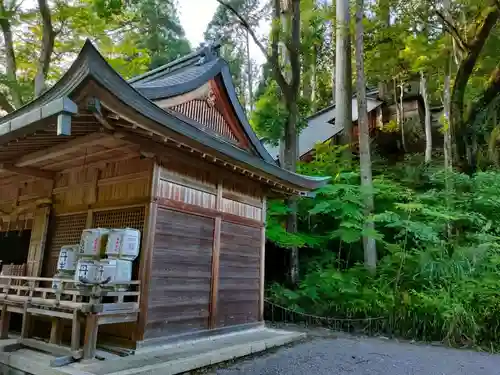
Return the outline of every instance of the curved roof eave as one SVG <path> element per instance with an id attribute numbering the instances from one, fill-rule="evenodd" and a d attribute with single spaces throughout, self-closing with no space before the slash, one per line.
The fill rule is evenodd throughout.
<path id="1" fill-rule="evenodd" d="M 148 85 L 141 86 L 131 85 L 144 96 L 150 100 L 156 100 L 169 98 L 189 92 L 194 90 L 201 86 L 214 77 L 220 72 L 223 64 L 221 60 L 217 61 L 209 68 L 204 72 L 193 79 L 180 83 L 172 85 L 158 86 L 146 86 Z M 182 75 L 182 72 L 177 73 Z"/>
<path id="2" fill-rule="evenodd" d="M 35 108 L 45 104 L 55 98 L 70 95 L 87 79 L 92 79 L 112 93 L 118 99 L 141 115 L 151 120 L 158 125 L 158 131 L 166 127 L 173 131 L 189 138 L 196 142 L 212 149 L 232 159 L 259 170 L 264 173 L 274 176 L 290 185 L 294 185 L 297 189 L 312 190 L 325 185 L 330 178 L 321 178 L 305 176 L 290 172 L 246 152 L 230 144 L 221 141 L 207 134 L 171 113 L 165 111 L 145 97 L 122 78 L 105 60 L 89 41 L 87 41 L 72 66 L 56 84 L 36 99 L 14 112 L 4 117 L 1 121 L 7 121 L 24 114 Z"/>
<path id="3" fill-rule="evenodd" d="M 196 89 L 215 77 L 220 74 L 225 88 L 236 114 L 237 118 L 242 125 L 243 129 L 253 148 L 263 159 L 270 163 L 276 164 L 275 161 L 258 139 L 255 134 L 249 123 L 244 110 L 239 101 L 237 95 L 227 63 L 223 59 L 218 58 L 212 67 L 202 74 L 191 80 L 176 85 L 159 87 L 135 87 L 136 90 L 151 100 L 155 100 L 162 99 L 184 94 Z"/>
<path id="4" fill-rule="evenodd" d="M 244 110 L 239 101 L 232 79 L 228 65 L 224 62 L 221 72 L 223 82 L 227 92 L 232 105 L 235 111 L 236 115 L 249 139 L 257 152 L 263 159 L 269 163 L 276 164 L 275 160 L 272 157 L 262 144 L 255 134 L 248 120 Z"/>

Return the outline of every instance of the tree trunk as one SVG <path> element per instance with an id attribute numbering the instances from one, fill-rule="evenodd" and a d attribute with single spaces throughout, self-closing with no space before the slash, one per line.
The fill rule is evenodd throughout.
<path id="1" fill-rule="evenodd" d="M 364 65 L 364 44 L 363 40 L 364 34 L 363 26 L 364 12 L 364 0 L 357 0 L 356 19 L 356 65 L 357 87 L 358 120 L 359 134 L 360 165 L 361 175 L 361 186 L 365 195 L 364 199 L 365 209 L 365 231 L 369 233 L 374 231 L 374 224 L 370 217 L 373 212 L 374 206 L 371 159 L 370 144 L 369 123 L 367 107 L 366 88 Z M 376 270 L 377 259 L 376 244 L 375 239 L 367 233 L 363 237 L 364 257 L 365 265 L 373 274 Z"/>
<path id="2" fill-rule="evenodd" d="M 398 87 L 396 78 L 394 78 L 393 81 L 393 95 L 394 103 L 396 111 L 396 122 L 400 130 L 401 136 L 401 148 L 405 153 L 406 151 L 406 145 L 404 127 L 403 120 L 402 105 L 401 107 L 402 102 L 402 100 L 400 104 L 400 98 L 398 98 L 397 91 Z M 401 88 L 402 90 L 402 86 L 401 84 Z"/>
<path id="3" fill-rule="evenodd" d="M 335 122 L 337 126 L 343 129 L 343 143 L 352 147 L 352 79 L 350 29 L 350 19 L 349 0 L 336 0 L 336 65 L 335 100 L 336 115 Z M 345 153 L 345 157 L 350 160 L 352 156 L 351 149 L 349 146 Z"/>
<path id="4" fill-rule="evenodd" d="M 317 108 L 316 98 L 317 96 L 317 67 L 318 59 L 317 57 L 318 53 L 316 45 L 313 49 L 313 62 L 311 68 L 311 94 L 310 98 L 311 102 L 311 109 L 313 113 L 316 112 Z"/>
<path id="5" fill-rule="evenodd" d="M 475 158 L 472 154 L 472 133 L 471 125 L 465 119 L 464 97 L 467 84 L 486 41 L 500 16 L 500 4 L 495 0 L 491 0 L 484 16 L 481 14 L 482 19 L 472 40 L 468 44 L 469 48 L 467 53 L 460 63 L 455 79 L 452 91 L 450 111 L 450 122 L 452 134 L 454 141 L 455 150 L 453 150 L 454 164 L 462 171 L 472 175 L 475 171 Z"/>
<path id="6" fill-rule="evenodd" d="M 12 101 L 12 106 L 6 99 L 1 106 L 6 112 L 11 112 L 13 108 L 18 108 L 22 106 L 22 100 L 18 90 L 17 71 L 16 57 L 15 55 L 13 37 L 11 26 L 7 13 L 9 11 L 5 7 L 4 0 L 0 0 L 0 26 L 3 35 L 5 52 L 5 62 L 6 64 L 5 68 L 6 76 L 9 82 L 10 94 Z"/>
<path id="7" fill-rule="evenodd" d="M 248 98 L 248 103 L 249 112 L 253 112 L 253 71 L 252 62 L 250 52 L 250 39 L 249 32 L 247 29 L 246 34 L 246 41 L 247 63 L 247 72 Z"/>
<path id="8" fill-rule="evenodd" d="M 405 126 L 404 128 L 405 123 L 404 104 L 404 83 L 401 79 L 400 85 L 400 89 L 399 104 L 400 112 L 399 110 L 400 117 L 399 122 L 401 127 L 402 147 L 405 153 L 407 152 L 405 130 Z"/>
<path id="9" fill-rule="evenodd" d="M 445 71 L 443 95 L 444 122 L 443 127 L 444 141 L 443 145 L 444 153 L 444 165 L 446 172 L 450 171 L 452 168 L 452 142 L 450 124 L 451 88 L 451 77 L 453 58 L 458 58 L 454 51 L 457 49 L 455 41 L 450 35 L 447 39 L 449 42 L 449 47 L 450 49 L 447 54 L 447 59 L 445 67 Z M 445 19 L 449 22 L 453 21 L 450 15 L 451 0 L 444 0 L 443 3 Z M 449 192 L 451 191 L 449 184 L 448 177 L 446 177 L 446 191 Z"/>
<path id="10" fill-rule="evenodd" d="M 285 30 L 289 32 L 289 42 L 286 46 L 286 55 L 289 65 L 288 86 L 282 87 L 288 111 L 288 118 L 284 133 L 284 168 L 295 173 L 298 154 L 298 135 L 297 131 L 298 113 L 298 106 L 297 102 L 298 98 L 301 80 L 300 53 L 300 0 L 283 0 L 283 19 L 286 25 Z M 297 232 L 297 197 L 292 197 L 287 201 L 289 212 L 287 223 L 287 231 L 293 234 Z M 299 250 L 297 246 L 290 249 L 290 282 L 296 285 L 299 281 Z"/>
<path id="11" fill-rule="evenodd" d="M 450 128 L 450 112 L 451 90 L 451 71 L 452 57 L 450 53 L 447 59 L 445 75 L 444 80 L 443 99 L 444 115 L 444 122 L 443 126 L 444 130 L 444 142 L 443 146 L 444 150 L 444 166 L 446 170 L 452 170 L 452 142 Z"/>
<path id="12" fill-rule="evenodd" d="M 308 101 L 310 101 L 312 94 L 312 84 L 311 86 L 312 80 L 311 70 L 308 71 L 305 63 L 303 66 L 303 71 L 302 76 L 303 80 L 302 87 L 302 96 Z M 312 65 L 308 67 L 311 69 Z"/>
<path id="13" fill-rule="evenodd" d="M 312 93 L 312 68 L 313 64 L 312 53 L 311 47 L 302 57 L 302 97 L 309 101 L 310 101 Z"/>
<path id="14" fill-rule="evenodd" d="M 336 96 L 336 40 L 336 23 L 329 21 L 330 22 L 331 30 L 331 43 L 332 53 L 333 53 L 331 66 L 332 66 L 331 76 L 332 92 L 332 103 L 335 104 Z M 329 7 L 328 2 L 328 0 L 325 0 L 325 10 Z M 335 2 L 332 2 L 332 8 L 335 4 Z"/>
<path id="15" fill-rule="evenodd" d="M 288 119 L 285 131 L 284 143 L 285 147 L 284 154 L 284 168 L 295 173 L 298 155 L 297 154 L 297 130 L 298 110 L 297 101 L 296 99 L 287 104 L 288 112 Z M 298 207 L 297 198 L 293 196 L 286 200 L 289 212 L 287 219 L 287 233 L 297 233 L 297 211 Z M 300 278 L 299 269 L 299 247 L 293 246 L 290 250 L 290 281 L 294 286 L 298 283 Z"/>
<path id="16" fill-rule="evenodd" d="M 452 38 L 448 38 L 452 50 L 448 51 L 445 72 L 443 94 L 444 119 L 443 130 L 444 140 L 443 144 L 444 154 L 445 183 L 446 199 L 446 204 L 448 209 L 452 210 L 452 182 L 450 178 L 450 173 L 452 170 L 452 142 L 450 126 L 450 113 L 451 91 L 451 73 L 453 61 L 453 50 L 456 48 Z M 449 221 L 446 226 L 448 239 L 451 240 L 453 235 L 452 227 L 452 223 Z M 449 0 L 444 3 L 446 15 L 448 15 L 450 5 Z"/>
<path id="17" fill-rule="evenodd" d="M 420 79 L 421 94 L 423 98 L 424 103 L 425 117 L 425 137 L 426 141 L 425 154 L 425 163 L 430 163 L 432 158 L 432 131 L 431 114 L 428 93 L 427 79 L 423 71 L 421 71 L 421 81 Z"/>
<path id="18" fill-rule="evenodd" d="M 297 126 L 298 112 L 297 101 L 301 82 L 300 55 L 300 0 L 274 0 L 273 20 L 271 30 L 271 55 L 268 54 L 268 50 L 253 31 L 247 21 L 229 4 L 221 0 L 216 0 L 222 5 L 229 9 L 238 19 L 243 27 L 247 30 L 254 41 L 266 58 L 272 69 L 274 77 L 282 92 L 288 112 L 288 120 L 284 131 L 283 156 L 282 165 L 289 170 L 295 173 L 297 157 Z M 297 230 L 297 207 L 295 196 L 287 202 L 290 212 L 287 222 L 287 231 L 294 234 Z M 291 251 L 291 261 L 290 280 L 293 284 L 299 281 L 299 249 L 294 247 Z M 289 76 L 286 68 L 284 73 L 280 65 L 279 42 L 283 29 L 290 32 L 286 39 L 288 43 L 283 43 L 283 51 L 286 51 L 286 57 L 289 62 Z M 288 26 L 282 29 L 277 21 L 281 18 Z M 281 13 L 281 4 L 286 12 Z"/>
<path id="19" fill-rule="evenodd" d="M 38 61 L 34 84 L 35 84 L 34 93 L 35 97 L 38 97 L 45 89 L 46 79 L 49 69 L 55 41 L 55 34 L 52 23 L 50 9 L 46 0 L 38 0 L 39 8 L 42 20 L 42 34 L 41 49 Z"/>
<path id="20" fill-rule="evenodd" d="M 12 106 L 7 97 L 3 92 L 0 92 L 0 109 L 4 110 L 5 112 L 9 113 L 15 110 L 16 109 Z"/>

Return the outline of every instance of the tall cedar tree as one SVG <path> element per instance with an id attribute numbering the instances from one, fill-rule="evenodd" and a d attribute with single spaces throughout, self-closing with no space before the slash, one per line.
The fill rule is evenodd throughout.
<path id="1" fill-rule="evenodd" d="M 298 103 L 301 78 L 300 55 L 301 46 L 300 35 L 300 0 L 273 0 L 273 18 L 271 34 L 271 45 L 270 52 L 259 39 L 249 23 L 231 4 L 222 0 L 216 0 L 221 4 L 228 8 L 238 19 L 241 24 L 247 31 L 266 58 L 273 73 L 273 77 L 281 89 L 287 110 L 287 121 L 284 131 L 284 154 L 283 167 L 295 173 L 297 161 L 297 143 Z M 289 213 L 287 223 L 287 230 L 291 233 L 297 233 L 297 198 L 291 197 L 288 201 Z M 299 253 L 297 247 L 292 247 L 290 254 L 290 281 L 295 284 L 299 279 Z M 283 40 L 290 67 L 282 67 L 280 63 L 279 44 Z M 287 30 L 283 31 L 281 17 L 283 13 L 287 19 Z M 285 69 L 290 69 L 290 74 L 285 74 Z"/>

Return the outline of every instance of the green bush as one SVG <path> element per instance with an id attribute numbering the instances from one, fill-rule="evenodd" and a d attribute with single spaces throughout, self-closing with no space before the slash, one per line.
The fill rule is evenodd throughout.
<path id="1" fill-rule="evenodd" d="M 454 346 L 468 345 L 495 348 L 500 339 L 500 171 L 480 172 L 472 177 L 406 161 L 405 167 L 397 166 L 374 172 L 375 213 L 367 219 L 363 214 L 362 198 L 364 193 L 359 186 L 359 174 L 346 168 L 335 171 L 331 169 L 338 150 L 326 155 L 324 150 L 317 161 L 303 167 L 303 172 L 317 175 L 327 171 L 334 175 L 331 184 L 318 191 L 315 199 L 304 199 L 299 203 L 300 234 L 288 237 L 281 224 L 287 209 L 282 202 L 274 202 L 269 209 L 268 238 L 285 247 L 295 244 L 303 247 L 301 259 L 301 282 L 295 289 L 276 284 L 270 286 L 268 291 L 270 300 L 300 312 L 327 317 L 358 319 L 384 317 L 387 323 L 382 329 L 402 337 L 422 340 L 441 341 Z M 376 237 L 379 260 L 376 275 L 369 274 L 362 265 L 363 255 L 361 239 L 364 234 Z M 363 220 L 373 220 L 376 225 L 375 233 L 363 233 Z"/>

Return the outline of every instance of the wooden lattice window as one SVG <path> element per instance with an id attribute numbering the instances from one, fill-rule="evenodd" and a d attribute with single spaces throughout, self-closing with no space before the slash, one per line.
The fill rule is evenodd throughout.
<path id="1" fill-rule="evenodd" d="M 49 232 L 50 234 L 48 246 L 45 252 L 44 261 L 44 265 L 42 275 L 44 277 L 53 277 L 57 269 L 57 264 L 60 248 L 65 245 L 71 245 L 78 244 L 80 241 L 82 232 L 85 228 L 87 217 L 86 212 L 81 214 L 68 215 L 60 216 L 56 216 L 51 219 L 49 226 Z"/>
<path id="2" fill-rule="evenodd" d="M 141 233 L 141 242 L 142 242 L 145 217 L 145 207 L 134 207 L 130 208 L 113 210 L 94 212 L 92 226 L 94 228 L 131 228 L 139 230 Z M 139 262 L 140 256 L 133 263 L 132 279 L 138 279 Z"/>
<path id="3" fill-rule="evenodd" d="M 134 207 L 130 208 L 113 210 L 94 212 L 92 226 L 94 228 L 127 228 L 125 227 L 136 229 L 142 232 L 144 227 L 145 207 Z"/>

